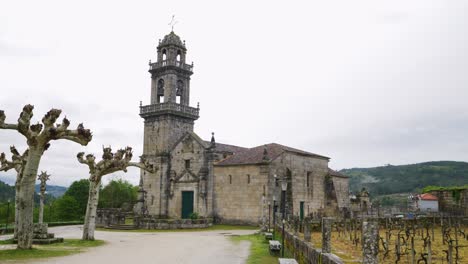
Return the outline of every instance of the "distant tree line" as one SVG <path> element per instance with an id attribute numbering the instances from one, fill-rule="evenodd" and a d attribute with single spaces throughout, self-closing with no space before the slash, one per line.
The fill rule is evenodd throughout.
<path id="1" fill-rule="evenodd" d="M 72 183 L 63 196 L 56 198 L 50 195 L 46 195 L 44 211 L 44 222 L 82 221 L 85 215 L 89 189 L 89 182 L 86 178 Z M 116 180 L 112 180 L 100 190 L 100 195 L 99 208 L 123 208 L 127 210 L 131 209 L 137 198 L 137 193 L 138 187 L 133 185 L 125 180 L 120 179 Z M 3 227 L 6 222 L 6 216 L 9 215 L 8 223 L 14 223 L 14 201 L 15 191 L 14 187 L 6 184 L 0 181 L 0 227 Z M 39 197 L 36 193 L 35 196 L 34 221 L 38 220 L 38 209 Z M 7 202 L 10 198 L 9 213 L 7 213 L 8 206 Z"/>

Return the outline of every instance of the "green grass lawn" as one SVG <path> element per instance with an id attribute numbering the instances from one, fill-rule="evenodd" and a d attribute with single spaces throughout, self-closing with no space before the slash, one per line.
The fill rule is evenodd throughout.
<path id="1" fill-rule="evenodd" d="M 77 239 L 66 239 L 63 243 L 59 243 L 47 245 L 34 245 L 32 250 L 20 250 L 16 249 L 0 250 L 0 262 L 5 261 L 10 261 L 14 264 L 14 260 L 21 260 L 43 258 L 56 257 L 65 256 L 82 252 L 86 250 L 86 248 L 94 247 L 103 245 L 105 242 L 101 240 L 89 241 L 84 241 Z M 7 240 L 5 241 L 0 241 L 1 245 L 13 244 L 13 240 Z"/>
<path id="2" fill-rule="evenodd" d="M 249 257 L 247 261 L 248 264 L 274 264 L 278 263 L 278 256 L 274 256 L 270 255 L 269 248 L 269 244 L 268 240 L 266 240 L 264 235 L 259 233 L 250 235 L 234 236 L 231 239 L 236 242 L 245 241 L 251 241 L 250 253 Z M 290 254 L 285 250 L 285 257 L 288 258 Z"/>
<path id="3" fill-rule="evenodd" d="M 182 229 L 145 229 L 123 230 L 117 230 L 113 229 L 97 228 L 96 230 L 100 231 L 119 232 L 144 232 L 142 233 L 151 232 L 197 232 L 201 231 L 234 230 L 259 230 L 259 227 L 252 226 L 230 225 L 213 225 L 213 226 L 205 228 Z"/>

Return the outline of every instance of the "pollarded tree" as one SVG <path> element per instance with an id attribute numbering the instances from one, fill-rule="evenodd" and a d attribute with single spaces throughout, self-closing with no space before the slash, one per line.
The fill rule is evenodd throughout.
<path id="1" fill-rule="evenodd" d="M 30 122 L 33 115 L 33 105 L 25 105 L 16 124 L 5 123 L 5 116 L 4 111 L 0 110 L 0 129 L 5 129 L 16 130 L 26 138 L 29 150 L 23 170 L 21 178 L 17 183 L 16 189 L 18 194 L 18 247 L 20 249 L 31 249 L 32 245 L 33 229 L 34 187 L 41 158 L 50 145 L 50 141 L 63 139 L 72 141 L 86 146 L 92 139 L 92 135 L 89 129 L 84 129 L 83 125 L 79 124 L 77 129 L 72 130 L 68 129 L 70 121 L 65 117 L 60 124 L 55 124 L 62 111 L 58 109 L 51 109 L 42 119 L 42 124 L 39 123 L 31 125 Z"/>
<path id="2" fill-rule="evenodd" d="M 154 166 L 147 161 L 142 157 L 140 157 L 140 162 L 131 162 L 132 156 L 133 156 L 131 147 L 127 147 L 119 150 L 114 154 L 112 153 L 112 149 L 109 147 L 103 149 L 103 154 L 101 162 L 96 163 L 94 155 L 90 154 L 84 156 L 84 152 L 78 153 L 77 158 L 80 163 L 88 165 L 90 177 L 89 178 L 90 184 L 88 200 L 83 230 L 82 240 L 94 240 L 95 223 L 96 219 L 96 214 L 99 198 L 99 191 L 101 184 L 101 180 L 103 176 L 119 171 L 127 172 L 127 167 L 134 166 L 152 173 L 156 172 Z"/>
<path id="3" fill-rule="evenodd" d="M 11 169 L 15 170 L 17 174 L 15 184 L 15 219 L 14 238 L 17 238 L 18 214 L 18 210 L 19 206 L 18 201 L 18 193 L 19 183 L 21 179 L 22 175 L 22 171 L 25 164 L 28 153 L 27 149 L 21 156 L 15 147 L 11 145 L 10 150 L 12 154 L 12 158 L 11 161 L 7 161 L 5 153 L 0 153 L 0 171 L 7 171 Z"/>

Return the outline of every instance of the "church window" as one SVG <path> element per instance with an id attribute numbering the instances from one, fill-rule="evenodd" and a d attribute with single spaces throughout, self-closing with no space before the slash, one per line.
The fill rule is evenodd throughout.
<path id="1" fill-rule="evenodd" d="M 166 55 L 166 51 L 167 50 L 163 49 L 162 54 L 162 60 L 165 61 L 167 57 Z"/>
<path id="2" fill-rule="evenodd" d="M 185 169 L 190 169 L 190 160 L 185 160 Z"/>
<path id="3" fill-rule="evenodd" d="M 232 184 L 232 175 L 229 175 L 229 183 Z"/>
<path id="4" fill-rule="evenodd" d="M 251 178 L 249 174 L 247 174 L 247 183 L 250 184 L 251 180 Z"/>

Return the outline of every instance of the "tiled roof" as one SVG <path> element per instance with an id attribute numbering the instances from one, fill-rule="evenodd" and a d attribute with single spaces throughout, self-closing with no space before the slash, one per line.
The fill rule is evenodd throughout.
<path id="1" fill-rule="evenodd" d="M 340 177 L 345 178 L 349 178 L 348 176 L 341 173 L 337 171 L 333 170 L 329 168 L 328 171 L 329 169 L 329 174 L 332 176 Z"/>
<path id="2" fill-rule="evenodd" d="M 236 153 L 248 150 L 248 148 L 246 148 L 238 146 L 226 144 L 216 142 L 215 145 L 216 146 L 215 151 L 218 152 L 225 152 Z M 211 141 L 205 141 L 209 146 L 210 142 Z"/>
<path id="3" fill-rule="evenodd" d="M 266 148 L 269 160 L 273 160 L 280 156 L 284 152 L 292 152 L 296 154 L 324 159 L 330 159 L 327 157 L 308 152 L 296 149 L 278 144 L 272 143 L 244 150 L 234 154 L 226 159 L 219 162 L 215 165 L 226 166 L 233 165 L 254 164 L 258 164 L 264 162 L 264 149 Z"/>
<path id="4" fill-rule="evenodd" d="M 421 200 L 426 200 L 437 201 L 438 199 L 437 197 L 433 195 L 428 193 L 426 193 L 419 195 L 419 196 Z"/>

